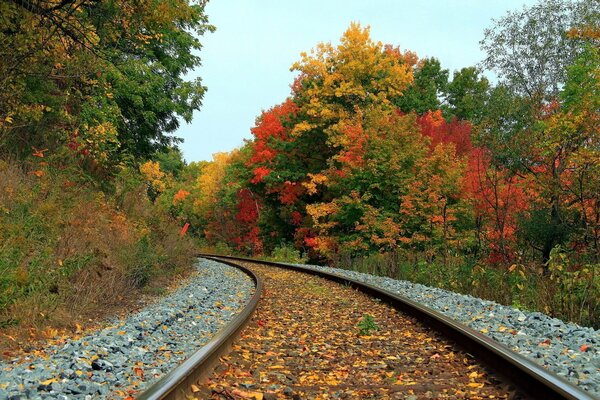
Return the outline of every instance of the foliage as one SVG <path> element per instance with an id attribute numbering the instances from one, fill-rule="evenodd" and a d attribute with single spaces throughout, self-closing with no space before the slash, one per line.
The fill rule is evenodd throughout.
<path id="1" fill-rule="evenodd" d="M 577 2 L 562 0 L 541 1 L 531 7 L 509 13 L 497 21 L 493 27 L 486 30 L 484 39 L 480 43 L 487 56 L 483 62 L 484 66 L 497 72 L 503 84 L 509 87 L 516 94 L 538 100 L 544 99 L 550 100 L 558 94 L 561 86 L 566 80 L 566 67 L 572 64 L 581 47 L 581 43 L 570 39 L 566 33 L 571 29 L 589 24 L 597 26 L 599 12 L 598 3 L 593 0 L 584 0 Z"/>
<path id="2" fill-rule="evenodd" d="M 272 250 L 270 255 L 268 259 L 273 261 L 280 262 L 294 263 L 303 264 L 308 261 L 306 257 L 302 256 L 300 251 L 287 244 L 282 244 Z"/>
<path id="3" fill-rule="evenodd" d="M 148 199 L 142 177 L 134 170 L 124 170 L 118 175 L 115 192 L 110 196 L 88 183 L 74 182 L 72 171 L 57 169 L 51 164 L 46 166 L 41 177 L 30 173 L 17 163 L 0 161 L 0 272 L 0 325 L 12 325 L 26 333 L 28 327 L 50 326 L 69 327 L 97 313 L 103 314 L 139 293 L 135 288 L 142 288 L 168 276 L 176 275 L 188 267 L 194 255 L 192 242 L 178 237 L 178 226 Z"/>
<path id="4" fill-rule="evenodd" d="M 131 157 L 146 157 L 176 141 L 170 134 L 179 126 L 179 117 L 189 122 L 193 111 L 199 108 L 205 89 L 199 79 L 190 83 L 182 79 L 186 73 L 200 64 L 200 58 L 193 52 L 201 47 L 197 37 L 215 28 L 208 24 L 204 11 L 205 2 L 194 4 L 187 0 L 138 2 L 134 1 L 96 1 L 92 0 L 53 2 L 30 0 L 0 3 L 0 56 L 4 61 L 0 67 L 0 82 L 4 89 L 0 98 L 0 152 L 28 156 L 31 146 L 56 152 L 64 148 L 72 158 L 79 159 L 88 170 L 99 176 L 115 173 L 115 166 Z"/>

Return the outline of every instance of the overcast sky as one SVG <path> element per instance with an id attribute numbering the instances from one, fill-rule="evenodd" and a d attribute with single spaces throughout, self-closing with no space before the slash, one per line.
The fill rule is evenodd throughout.
<path id="1" fill-rule="evenodd" d="M 217 27 L 216 32 L 200 38 L 204 46 L 200 54 L 204 64 L 190 75 L 201 77 L 208 88 L 201 111 L 195 113 L 193 123 L 183 124 L 175 134 L 185 140 L 181 146 L 186 161 L 210 160 L 213 153 L 232 150 L 242 144 L 244 138 L 251 138 L 250 129 L 259 113 L 281 102 L 289 95 L 294 75 L 289 69 L 293 62 L 298 61 L 300 52 L 310 50 L 319 42 L 337 42 L 352 20 L 371 27 L 372 40 L 400 46 L 404 50 L 413 50 L 421 57 L 437 57 L 444 67 L 452 71 L 478 63 L 483 57 L 479 45 L 484 29 L 490 26 L 492 18 L 499 18 L 509 10 L 519 9 L 535 2 L 520 0 L 308 0 L 299 1 L 277 0 L 210 0 L 206 10 L 211 24 Z"/>

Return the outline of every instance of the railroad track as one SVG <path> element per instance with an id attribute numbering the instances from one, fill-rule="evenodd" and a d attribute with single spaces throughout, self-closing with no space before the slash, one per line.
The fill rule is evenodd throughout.
<path id="1" fill-rule="evenodd" d="M 187 360 L 140 395 L 139 399 L 240 398 L 261 398 L 265 392 L 270 398 L 278 398 L 274 392 L 284 393 L 286 397 L 301 399 L 318 397 L 318 393 L 335 392 L 342 398 L 420 398 L 428 396 L 450 398 L 528 398 L 551 399 L 595 399 L 586 392 L 486 336 L 400 295 L 332 273 L 328 273 L 293 265 L 255 260 L 246 258 L 218 256 L 203 254 L 202 256 L 242 269 L 256 281 L 257 290 L 246 308 L 205 346 Z M 294 317 L 282 315 L 282 307 L 297 303 L 289 300 L 290 293 L 305 291 L 306 287 L 310 289 L 305 300 L 327 308 L 334 332 L 330 334 L 332 343 L 321 343 L 316 347 L 302 339 L 315 340 L 310 331 L 317 320 L 310 320 L 310 315 L 295 317 L 305 310 L 296 308 Z M 354 326 L 337 325 L 343 319 L 337 312 L 344 311 L 346 316 L 353 306 L 355 313 L 374 312 L 376 322 L 383 321 L 382 332 L 362 337 L 355 332 L 349 332 Z M 345 361 L 351 353 L 355 361 L 351 366 L 337 365 L 336 350 Z M 417 337 L 420 342 L 416 345 L 397 339 L 401 337 Z M 287 334 L 296 343 L 289 347 L 285 341 L 276 338 Z M 275 319 L 282 317 L 287 323 L 278 331 Z M 363 350 L 369 361 L 356 362 Z M 263 390 L 260 382 L 270 382 L 269 390 Z M 233 343 L 247 325 L 240 342 Z M 267 278 L 267 293 L 262 289 L 265 285 L 261 276 Z M 250 322 L 257 305 L 259 315 Z M 318 295 L 325 296 L 327 303 L 317 299 Z M 315 275 L 302 278 L 298 273 Z M 343 340 L 336 334 L 345 331 Z M 260 346 L 284 348 L 259 349 Z M 287 291 L 288 299 L 279 299 Z M 264 371 L 256 372 L 258 363 Z M 259 302 L 261 295 L 265 298 L 264 304 Z M 390 316 L 396 309 L 402 313 Z M 253 377 L 247 370 L 256 371 Z M 395 357 L 400 351 L 404 357 Z M 226 355 L 233 345 L 234 351 Z M 263 330 L 263 335 L 253 333 Z"/>

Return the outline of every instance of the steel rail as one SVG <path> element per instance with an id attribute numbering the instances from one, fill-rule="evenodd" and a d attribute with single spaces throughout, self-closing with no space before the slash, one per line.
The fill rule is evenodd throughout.
<path id="1" fill-rule="evenodd" d="M 248 303 L 238 315 L 224 327 L 220 330 L 202 347 L 173 370 L 152 385 L 137 397 L 141 400 L 176 399 L 187 399 L 193 395 L 190 387 L 208 376 L 218 362 L 219 357 L 228 351 L 232 343 L 249 321 L 252 314 L 256 308 L 263 289 L 263 281 L 249 269 L 234 263 L 220 259 L 216 261 L 238 268 L 251 277 L 255 283 L 255 292 Z"/>
<path id="2" fill-rule="evenodd" d="M 513 384 L 522 392 L 534 398 L 545 399 L 568 399 L 593 400 L 597 398 L 529 359 L 514 352 L 510 348 L 432 309 L 403 296 L 360 281 L 349 278 L 333 272 L 326 272 L 297 265 L 252 259 L 250 258 L 209 254 L 201 254 L 199 256 L 219 261 L 234 260 L 261 264 L 293 270 L 319 276 L 339 283 L 346 284 L 388 303 L 398 309 L 417 318 L 455 342 L 466 351 L 491 368 L 494 372 Z"/>

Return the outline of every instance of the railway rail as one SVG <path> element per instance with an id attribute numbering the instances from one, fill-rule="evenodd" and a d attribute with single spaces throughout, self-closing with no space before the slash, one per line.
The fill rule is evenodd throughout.
<path id="1" fill-rule="evenodd" d="M 207 379 L 214 366 L 219 362 L 219 358 L 227 353 L 235 339 L 249 322 L 263 292 L 264 283 L 259 274 L 255 274 L 252 267 L 242 266 L 239 262 L 259 264 L 313 275 L 348 286 L 386 303 L 395 309 L 411 316 L 451 341 L 467 354 L 471 355 L 497 377 L 514 387 L 510 396 L 545 399 L 595 399 L 589 394 L 530 360 L 514 352 L 484 335 L 439 313 L 400 295 L 332 273 L 315 270 L 296 265 L 256 260 L 247 258 L 206 254 L 200 254 L 201 257 L 212 259 L 241 269 L 254 279 L 257 289 L 250 302 L 240 314 L 213 338 L 210 342 L 191 357 L 140 395 L 138 399 L 188 399 L 198 390 L 198 382 Z"/>

